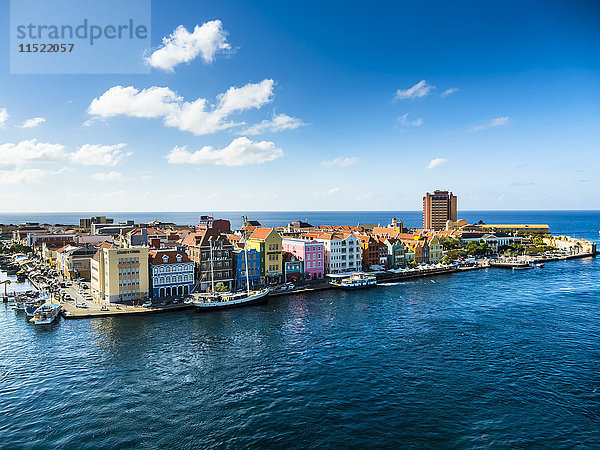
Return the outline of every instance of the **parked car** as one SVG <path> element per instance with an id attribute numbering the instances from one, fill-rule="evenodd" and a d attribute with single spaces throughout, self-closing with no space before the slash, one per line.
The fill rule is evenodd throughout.
<path id="1" fill-rule="evenodd" d="M 108 306 L 104 305 L 101 307 L 101 311 L 109 311 L 109 310 Z"/>
<path id="2" fill-rule="evenodd" d="M 76 303 L 76 307 L 81 308 L 88 308 L 88 307 L 87 303 L 83 302 L 81 303 Z"/>
<path id="3" fill-rule="evenodd" d="M 143 307 L 147 308 L 152 307 L 152 303 L 151 301 L 147 301 L 143 303 L 142 306 Z"/>

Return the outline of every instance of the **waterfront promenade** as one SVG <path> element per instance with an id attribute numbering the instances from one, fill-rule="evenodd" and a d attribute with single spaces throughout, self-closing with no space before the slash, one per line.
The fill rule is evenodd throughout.
<path id="1" fill-rule="evenodd" d="M 153 304 L 150 308 L 137 305 L 115 304 L 105 305 L 92 300 L 85 300 L 87 308 L 76 307 L 76 304 L 84 302 L 83 298 L 79 299 L 75 289 L 70 289 L 70 293 L 75 299 L 71 301 L 61 300 L 61 304 L 63 308 L 63 317 L 68 320 L 99 318 L 121 316 L 133 316 L 155 314 L 188 310 L 193 309 L 193 305 L 184 303 L 163 305 Z M 492 268 L 512 267 L 512 264 L 534 264 L 544 262 L 551 262 L 594 257 L 594 254 L 578 254 L 542 258 L 524 257 L 505 264 L 497 263 L 493 264 L 488 259 L 482 259 L 475 264 L 464 266 L 445 266 L 406 270 L 397 272 L 389 271 L 373 273 L 377 278 L 379 286 L 386 287 L 386 283 L 407 282 L 418 279 L 458 273 L 468 271 Z M 289 289 L 276 288 L 270 293 L 270 297 L 277 297 L 302 294 L 335 289 L 339 289 L 326 282 L 300 286 Z M 39 289 L 35 280 L 30 280 L 35 287 Z"/>

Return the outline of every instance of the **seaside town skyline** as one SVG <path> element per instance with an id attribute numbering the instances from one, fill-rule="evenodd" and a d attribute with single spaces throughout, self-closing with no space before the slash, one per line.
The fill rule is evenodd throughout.
<path id="1" fill-rule="evenodd" d="M 376 285 L 375 277 L 426 276 L 432 271 L 455 271 L 459 265 L 488 267 L 492 264 L 532 268 L 529 262 L 596 255 L 596 244 L 583 239 L 551 235 L 548 224 L 470 223 L 459 216 L 458 197 L 449 191 L 435 190 L 424 194 L 422 201 L 422 227 L 406 227 L 401 218 L 392 217 L 388 223 L 328 224 L 315 225 L 299 220 L 274 227 L 264 226 L 257 220 L 243 216 L 240 228 L 233 227 L 229 220 L 203 215 L 195 226 L 157 221 L 139 224 L 133 220 L 118 222 L 107 216 L 80 218 L 78 224 L 42 224 L 33 222 L 0 225 L 0 236 L 12 242 L 10 249 L 27 269 L 29 278 L 35 281 L 36 268 L 27 266 L 27 258 L 35 256 L 65 280 L 89 282 L 90 296 L 86 299 L 99 305 L 148 302 L 147 306 L 166 305 L 170 299 L 211 292 L 218 288 L 225 292 L 264 289 L 286 289 L 285 282 L 321 288 L 335 286 L 336 277 L 348 278 L 353 274 L 367 272 Z M 517 261 L 509 258 L 519 255 L 530 259 Z M 20 251 L 30 256 L 18 256 Z"/>
<path id="2" fill-rule="evenodd" d="M 598 170 L 600 106 L 596 93 L 600 90 L 599 32 L 594 22 L 597 10 L 592 3 L 565 4 L 536 1 L 522 9 L 516 1 L 494 5 L 479 2 L 427 5 L 388 4 L 367 8 L 346 4 L 342 13 L 320 18 L 311 7 L 292 4 L 253 5 L 233 0 L 226 9 L 221 2 L 183 3 L 152 3 L 152 45 L 143 56 L 151 73 L 138 75 L 15 75 L 8 71 L 8 47 L 1 49 L 5 70 L 0 71 L 0 187 L 3 211 L 151 211 L 165 208 L 173 211 L 344 210 L 418 210 L 421 192 L 442 186 L 461 194 L 461 210 L 600 209 Z M 0 22 L 6 30 L 10 27 L 7 1 Z"/>

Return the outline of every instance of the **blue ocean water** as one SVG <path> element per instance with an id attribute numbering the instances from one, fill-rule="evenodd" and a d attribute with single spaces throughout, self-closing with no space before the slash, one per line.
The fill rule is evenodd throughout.
<path id="1" fill-rule="evenodd" d="M 212 313 L 178 312 L 149 316 L 59 322 L 49 327 L 33 327 L 20 315 L 0 304 L 0 448 L 194 447 L 468 447 L 600 447 L 600 258 L 547 263 L 544 268 L 525 271 L 490 269 L 412 281 L 355 292 L 330 291 L 274 298 L 266 305 Z M 531 213 L 529 222 L 548 223 L 554 231 L 598 238 L 599 213 Z"/>
<path id="2" fill-rule="evenodd" d="M 201 215 L 211 215 L 215 217 L 230 220 L 233 227 L 240 227 L 242 214 L 253 220 L 258 220 L 264 226 L 270 227 L 285 225 L 290 222 L 298 220 L 306 221 L 314 225 L 333 224 L 342 224 L 355 225 L 359 223 L 376 223 L 386 226 L 394 217 L 404 222 L 406 227 L 422 227 L 422 211 L 336 211 L 332 212 L 310 211 L 216 212 L 206 212 L 135 212 L 131 213 L 117 212 L 35 213 L 0 213 L 0 224 L 18 224 L 26 222 L 34 222 L 54 224 L 78 224 L 80 218 L 102 215 L 113 218 L 117 221 L 131 220 L 140 223 L 156 220 L 184 225 L 196 225 Z M 571 234 L 584 233 L 588 236 L 597 237 L 600 220 L 600 211 L 499 211 L 459 211 L 459 217 L 475 223 L 482 219 L 485 223 L 516 223 L 549 224 L 554 234 Z"/>

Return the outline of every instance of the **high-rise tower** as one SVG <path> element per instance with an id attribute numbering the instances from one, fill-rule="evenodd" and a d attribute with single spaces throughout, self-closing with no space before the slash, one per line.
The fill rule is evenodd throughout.
<path id="1" fill-rule="evenodd" d="M 435 190 L 432 194 L 427 192 L 423 199 L 423 229 L 438 230 L 444 229 L 448 220 L 455 221 L 457 220 L 457 197 L 448 191 Z"/>

